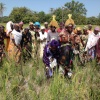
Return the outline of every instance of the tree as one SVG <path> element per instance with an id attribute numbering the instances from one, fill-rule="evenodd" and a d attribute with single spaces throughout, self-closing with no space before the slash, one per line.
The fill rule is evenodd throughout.
<path id="1" fill-rule="evenodd" d="M 3 13 L 5 9 L 5 4 L 1 3 L 0 4 L 0 17 L 3 17 Z"/>
<path id="2" fill-rule="evenodd" d="M 86 15 L 87 10 L 86 9 L 83 3 L 79 3 L 79 1 L 76 2 L 73 0 L 72 1 L 65 4 L 65 8 L 67 8 L 70 12 L 71 13 L 74 15 L 75 14 L 82 15 Z"/>
<path id="3" fill-rule="evenodd" d="M 25 7 L 19 7 L 21 8 L 17 7 L 15 8 L 13 8 L 13 9 L 9 16 L 10 16 L 10 17 L 12 21 L 17 22 L 23 21 L 24 18 L 24 22 L 26 18 L 28 20 L 30 21 L 30 19 L 34 13 L 32 13 L 34 12 L 29 9 Z M 27 22 L 25 22 L 25 23 L 26 23 Z"/>

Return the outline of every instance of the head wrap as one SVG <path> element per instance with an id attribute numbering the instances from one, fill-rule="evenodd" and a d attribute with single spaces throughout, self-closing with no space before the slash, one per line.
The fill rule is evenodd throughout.
<path id="1" fill-rule="evenodd" d="M 22 25 L 25 24 L 21 21 L 20 23 L 19 21 L 19 25 Z"/>
<path id="2" fill-rule="evenodd" d="M 81 31 L 81 27 L 77 27 L 76 29 L 77 31 Z"/>
<path id="3" fill-rule="evenodd" d="M 29 22 L 29 25 L 33 25 L 33 22 Z"/>
<path id="4" fill-rule="evenodd" d="M 55 18 L 57 17 L 54 15 L 51 17 L 53 18 L 50 23 L 49 26 L 53 26 L 57 28 L 59 27 L 58 23 Z"/>
<path id="5" fill-rule="evenodd" d="M 97 25 L 94 29 L 94 30 L 99 31 L 100 31 L 100 29 Z"/>
<path id="6" fill-rule="evenodd" d="M 48 22 L 46 22 L 43 24 L 48 24 Z"/>
<path id="7" fill-rule="evenodd" d="M 74 20 L 70 17 L 72 17 L 72 14 L 68 14 L 68 18 L 69 17 L 67 21 L 66 19 L 65 26 L 68 26 L 70 24 L 74 25 Z"/>
<path id="8" fill-rule="evenodd" d="M 12 32 L 11 25 L 13 25 L 13 22 L 11 21 L 9 21 L 6 25 L 6 29 L 7 35 L 11 30 Z"/>
<path id="9" fill-rule="evenodd" d="M 40 23 L 39 22 L 35 22 L 35 25 L 40 27 Z"/>
<path id="10" fill-rule="evenodd" d="M 50 42 L 50 46 L 53 47 L 58 47 L 59 46 L 59 42 L 55 40 L 53 40 Z"/>
<path id="11" fill-rule="evenodd" d="M 86 25 L 85 27 L 84 25 L 83 30 L 87 30 L 88 29 Z"/>

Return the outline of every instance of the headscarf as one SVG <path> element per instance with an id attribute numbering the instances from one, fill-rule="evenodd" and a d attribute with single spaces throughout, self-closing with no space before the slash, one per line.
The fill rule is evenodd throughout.
<path id="1" fill-rule="evenodd" d="M 19 25 L 22 25 L 25 24 L 21 21 L 20 23 L 19 21 Z"/>
<path id="2" fill-rule="evenodd" d="M 11 21 L 9 21 L 6 25 L 6 31 L 7 35 L 10 31 L 12 31 L 11 27 L 11 23 L 13 26 L 13 22 Z"/>
<path id="3" fill-rule="evenodd" d="M 52 40 L 50 43 L 51 48 L 52 47 L 56 47 L 56 49 L 59 45 L 59 42 L 55 40 Z"/>

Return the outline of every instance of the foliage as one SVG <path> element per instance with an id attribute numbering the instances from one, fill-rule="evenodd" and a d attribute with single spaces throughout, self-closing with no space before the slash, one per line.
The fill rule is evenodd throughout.
<path id="1" fill-rule="evenodd" d="M 9 16 L 5 16 L 1 18 L 0 17 L 0 22 L 5 23 L 9 21 L 10 20 L 11 20 L 16 23 L 17 22 L 23 21 L 25 23 L 29 23 L 30 21 L 33 22 L 40 21 L 38 22 L 43 23 L 47 21 L 48 22 L 50 22 L 52 18 L 51 16 L 54 14 L 56 15 L 56 19 L 59 23 L 61 22 L 65 22 L 68 18 L 68 14 L 71 13 L 72 15 L 73 20 L 74 20 L 76 25 L 84 25 L 90 23 L 94 25 L 100 25 L 100 15 L 99 13 L 97 17 L 91 16 L 93 17 L 88 17 L 87 19 L 86 14 L 87 11 L 83 3 L 81 3 L 78 1 L 71 0 L 73 1 L 65 3 L 63 7 L 60 7 L 56 9 L 52 8 L 50 8 L 50 11 L 47 15 L 45 12 L 41 11 L 39 12 L 33 11 L 25 7 L 17 7 L 13 8 L 13 9 L 10 14 Z M 2 3 L 0 3 L 0 5 L 3 5 L 1 6 L 0 7 L 0 11 L 1 15 L 2 15 L 5 9 L 5 5 Z"/>
<path id="2" fill-rule="evenodd" d="M 5 4 L 1 3 L 0 4 L 0 17 L 3 17 L 3 13 L 5 9 Z"/>

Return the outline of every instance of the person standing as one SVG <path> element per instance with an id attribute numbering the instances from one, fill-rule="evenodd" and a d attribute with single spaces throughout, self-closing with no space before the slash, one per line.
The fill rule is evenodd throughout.
<path id="1" fill-rule="evenodd" d="M 50 41 L 54 40 L 58 41 L 59 39 L 59 35 L 57 31 L 56 32 L 56 28 L 58 28 L 58 24 L 56 20 L 55 21 L 55 16 L 53 14 L 52 18 L 53 17 L 52 21 L 50 23 L 50 30 L 47 35 L 47 42 L 52 42 Z"/>
<path id="2" fill-rule="evenodd" d="M 13 60 L 18 63 L 20 62 L 21 52 L 21 44 L 20 46 L 22 38 L 22 33 L 20 33 L 19 26 L 19 24 L 14 24 L 14 28 L 10 35 L 10 41 L 8 49 L 8 56 L 9 56 L 11 60 Z"/>
<path id="3" fill-rule="evenodd" d="M 47 32 L 47 34 L 49 30 L 48 23 L 49 22 L 45 22 L 44 24 L 45 28 L 45 32 Z"/>

